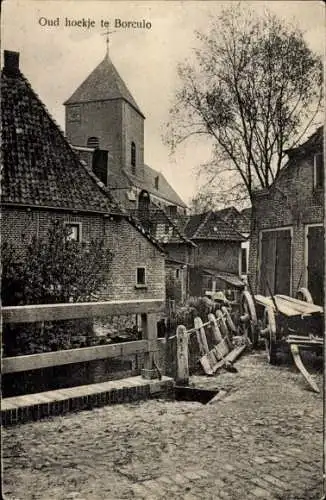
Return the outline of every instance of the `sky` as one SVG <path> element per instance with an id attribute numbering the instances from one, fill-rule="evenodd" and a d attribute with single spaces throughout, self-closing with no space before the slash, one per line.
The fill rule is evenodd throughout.
<path id="1" fill-rule="evenodd" d="M 145 116 L 145 163 L 163 173 L 185 202 L 189 203 L 199 186 L 196 174 L 200 165 L 210 160 L 210 144 L 202 139 L 194 139 L 183 144 L 172 157 L 162 138 L 178 83 L 177 74 L 177 64 L 191 58 L 196 45 L 195 30 L 207 31 L 210 16 L 218 15 L 224 7 L 232 3 L 212 0 L 188 1 L 139 1 L 49 0 L 5 0 L 2 4 L 2 49 L 20 51 L 20 68 L 59 126 L 64 130 L 64 102 L 75 90 L 104 57 L 106 52 L 105 32 L 107 28 L 101 26 L 101 20 L 109 22 L 109 30 L 115 31 L 110 36 L 110 57 Z M 320 54 L 324 55 L 325 25 L 325 9 L 323 1 L 261 1 L 245 2 L 260 14 L 267 8 L 285 20 L 294 23 L 304 31 L 306 40 L 311 49 Z M 127 28 L 115 25 L 117 20 L 150 23 L 150 28 Z M 67 26 L 66 19 L 70 22 L 84 19 L 94 23 L 89 27 Z"/>

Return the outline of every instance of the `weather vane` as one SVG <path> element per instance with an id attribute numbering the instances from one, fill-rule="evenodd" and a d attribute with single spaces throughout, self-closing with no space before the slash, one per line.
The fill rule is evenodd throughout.
<path id="1" fill-rule="evenodd" d="M 110 39 L 109 35 L 116 32 L 116 30 L 112 31 L 107 30 L 107 31 L 101 34 L 102 36 L 106 36 L 107 55 L 108 57 L 109 55 L 109 47 Z"/>

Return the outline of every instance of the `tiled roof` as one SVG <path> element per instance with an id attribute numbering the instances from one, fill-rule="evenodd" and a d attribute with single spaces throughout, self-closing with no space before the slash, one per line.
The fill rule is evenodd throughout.
<path id="1" fill-rule="evenodd" d="M 144 175 L 133 175 L 128 172 L 127 174 L 132 184 L 141 189 L 143 189 L 154 195 L 162 198 L 172 204 L 187 208 L 187 206 L 168 182 L 163 174 L 148 166 L 149 165 L 144 165 L 141 171 Z M 158 190 L 155 186 L 155 181 L 156 177 L 158 180 Z"/>
<path id="2" fill-rule="evenodd" d="M 196 232 L 201 225 L 209 214 L 209 211 L 204 213 L 191 215 L 186 218 L 185 222 L 184 231 L 188 238 L 193 238 L 196 233 Z"/>
<path id="3" fill-rule="evenodd" d="M 197 246 L 183 234 L 174 223 L 171 218 L 167 215 L 165 211 L 158 207 L 155 203 L 151 202 L 151 206 L 148 211 L 134 210 L 130 211 L 134 218 L 140 221 L 144 225 L 160 244 L 177 243 L 185 243 L 194 247 Z"/>
<path id="4" fill-rule="evenodd" d="M 85 102 L 119 99 L 124 99 L 144 117 L 135 100 L 125 84 L 111 60 L 108 56 L 105 56 L 101 63 L 97 66 L 64 104 L 71 104 Z"/>
<path id="5" fill-rule="evenodd" d="M 241 212 L 237 210 L 234 206 L 230 206 L 232 207 L 227 207 L 223 209 L 216 212 L 216 214 L 224 220 L 231 224 L 235 229 L 241 233 L 246 233 L 250 232 L 251 216 L 251 208 L 242 210 Z"/>
<path id="6" fill-rule="evenodd" d="M 2 203 L 7 203 L 108 213 L 120 213 L 118 206 L 109 195 L 102 193 L 98 186 L 98 180 L 82 165 L 57 126 L 27 80 L 18 69 L 12 71 L 5 67 L 2 71 L 2 97 L 1 101 L 2 117 L 2 145 L 3 165 L 2 188 Z"/>
<path id="7" fill-rule="evenodd" d="M 211 211 L 201 214 L 197 214 L 190 217 L 185 228 L 185 235 L 195 241 L 203 239 L 227 241 L 244 241 L 245 239 L 231 224 L 221 218 L 217 213 Z"/>

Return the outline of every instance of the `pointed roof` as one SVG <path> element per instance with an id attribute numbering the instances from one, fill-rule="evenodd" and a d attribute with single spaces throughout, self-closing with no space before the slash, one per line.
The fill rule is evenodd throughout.
<path id="1" fill-rule="evenodd" d="M 100 101 L 122 99 L 126 101 L 144 118 L 145 118 L 132 95 L 119 74 L 108 55 L 106 55 L 102 62 L 97 66 L 64 104 L 75 104 L 83 102 Z"/>
<path id="2" fill-rule="evenodd" d="M 216 213 L 211 211 L 205 213 L 192 215 L 189 219 L 187 224 L 184 229 L 185 235 L 192 240 L 214 240 L 237 241 L 245 241 L 245 238 L 228 222 L 224 220 Z"/>
<path id="3" fill-rule="evenodd" d="M 10 65 L 12 52 L 5 51 L 5 64 L 1 73 L 2 157 L 3 161 L 2 190 L 1 203 L 79 210 L 90 212 L 113 213 L 122 213 L 111 196 L 104 195 L 97 185 L 98 180 L 85 169 L 69 145 L 61 131 L 50 115 L 46 108 L 19 69 L 18 57 L 14 67 Z"/>

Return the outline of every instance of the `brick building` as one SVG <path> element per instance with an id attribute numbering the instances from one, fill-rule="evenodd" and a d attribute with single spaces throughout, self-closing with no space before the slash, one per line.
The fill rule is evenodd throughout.
<path id="1" fill-rule="evenodd" d="M 196 244 L 194 261 L 194 265 L 190 272 L 190 295 L 204 295 L 206 290 L 215 290 L 232 288 L 244 285 L 239 277 L 241 273 L 241 243 L 246 239 L 232 225 L 221 217 L 218 212 L 209 211 L 205 213 L 193 215 L 188 217 L 184 228 L 185 235 Z"/>
<path id="2" fill-rule="evenodd" d="M 164 210 L 159 207 L 152 201 L 147 209 L 133 211 L 133 215 L 151 234 L 165 251 L 167 256 L 165 264 L 166 280 L 166 297 L 178 303 L 183 303 L 189 295 L 190 277 L 190 270 L 195 264 L 195 257 L 197 245 L 192 241 L 186 237 L 184 233 Z"/>
<path id="3" fill-rule="evenodd" d="M 110 299 L 154 298 L 165 300 L 164 251 L 150 234 L 128 214 L 124 213 L 113 199 L 109 191 L 88 166 L 80 161 L 19 68 L 19 53 L 5 51 L 2 75 L 2 144 L 3 166 L 1 208 L 2 206 L 2 239 L 13 243 L 23 251 L 24 244 L 34 236 L 45 236 L 51 220 L 60 220 L 70 227 L 73 238 L 86 243 L 93 239 L 102 238 L 113 253 L 113 258 L 105 289 L 101 292 L 103 297 Z"/>
<path id="4" fill-rule="evenodd" d="M 252 216 L 252 226 L 249 269 L 252 286 L 255 291 L 269 296 L 271 292 L 295 296 L 299 288 L 307 287 L 316 303 L 323 304 L 324 248 L 324 179 L 325 175 L 323 151 L 323 128 L 319 127 L 304 144 L 288 151 L 288 161 L 279 176 L 270 189 L 257 192 L 254 198 Z"/>

